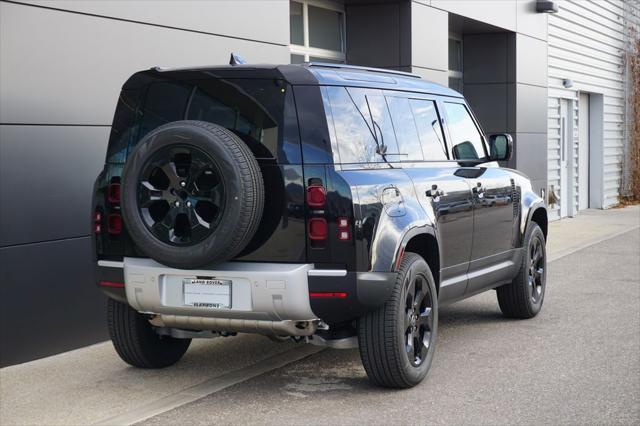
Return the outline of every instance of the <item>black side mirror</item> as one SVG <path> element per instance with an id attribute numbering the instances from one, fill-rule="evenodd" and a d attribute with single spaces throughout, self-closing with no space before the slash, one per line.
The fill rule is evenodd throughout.
<path id="1" fill-rule="evenodd" d="M 513 150 L 513 140 L 510 134 L 503 133 L 499 134 L 494 134 L 489 136 L 490 160 L 495 161 L 509 161 L 511 158 Z"/>

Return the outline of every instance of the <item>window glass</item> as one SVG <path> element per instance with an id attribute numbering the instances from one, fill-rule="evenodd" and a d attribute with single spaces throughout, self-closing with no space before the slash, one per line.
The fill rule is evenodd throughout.
<path id="1" fill-rule="evenodd" d="M 435 102 L 430 100 L 412 99 L 410 101 L 411 108 L 420 139 L 424 159 L 428 161 L 440 161 L 448 159 L 447 152 L 442 129 L 437 111 Z"/>
<path id="2" fill-rule="evenodd" d="M 290 1 L 290 43 L 298 45 L 304 45 L 303 15 L 303 6 L 300 2 Z"/>
<path id="3" fill-rule="evenodd" d="M 335 135 L 339 156 L 339 163 L 378 163 L 386 161 L 377 151 L 378 143 L 373 131 L 373 124 L 368 110 L 365 89 L 347 89 L 343 87 L 328 87 L 327 92 L 330 105 L 331 115 L 334 125 Z M 376 113 L 381 122 L 377 124 L 382 128 L 383 122 L 388 126 L 391 122 L 384 122 L 384 112 L 379 109 L 378 102 L 374 102 Z M 388 131 L 385 136 L 390 137 Z"/>
<path id="4" fill-rule="evenodd" d="M 292 54 L 290 56 L 290 63 L 293 64 L 300 64 L 306 61 L 304 55 Z"/>
<path id="5" fill-rule="evenodd" d="M 140 93 L 139 90 L 122 90 L 118 102 L 112 126 L 111 131 L 107 154 L 107 163 L 124 163 L 126 159 L 128 146 L 131 138 L 136 136 L 138 120 L 137 119 Z"/>
<path id="6" fill-rule="evenodd" d="M 424 160 L 419 137 L 408 99 L 396 97 L 388 97 L 386 98 L 390 113 L 397 142 L 399 153 L 404 155 L 398 156 L 397 160 L 406 161 L 420 161 Z"/>
<path id="7" fill-rule="evenodd" d="M 452 140 L 452 151 L 455 158 L 465 160 L 475 160 L 485 158 L 485 152 L 481 135 L 471 117 L 465 105 L 461 104 L 444 102 L 447 117 L 447 121 Z"/>
<path id="8" fill-rule="evenodd" d="M 218 124 L 232 131 L 241 138 L 258 158 L 277 158 L 279 163 L 288 163 L 299 164 L 301 160 L 301 153 L 298 128 L 293 93 L 290 87 L 273 80 L 249 79 L 219 79 L 213 78 L 205 80 L 151 83 L 145 100 L 140 135 L 132 140 L 129 152 L 144 135 L 164 123 L 186 119 L 203 121 Z"/>
<path id="9" fill-rule="evenodd" d="M 458 71 L 462 71 L 462 41 L 454 39 L 449 39 L 448 44 L 449 70 Z"/>
<path id="10" fill-rule="evenodd" d="M 154 83 L 149 86 L 144 104 L 143 117 L 139 137 L 140 139 L 152 130 L 166 123 L 184 119 L 186 109 L 188 101 L 193 89 L 193 85 L 183 83 L 165 82 Z"/>
<path id="11" fill-rule="evenodd" d="M 309 59 L 310 62 L 316 62 L 333 63 L 340 64 L 345 62 L 341 60 L 339 60 L 327 58 L 318 57 L 310 56 Z"/>
<path id="12" fill-rule="evenodd" d="M 308 6 L 309 38 L 309 46 L 324 49 L 338 51 L 343 51 L 343 13 L 310 5 Z"/>

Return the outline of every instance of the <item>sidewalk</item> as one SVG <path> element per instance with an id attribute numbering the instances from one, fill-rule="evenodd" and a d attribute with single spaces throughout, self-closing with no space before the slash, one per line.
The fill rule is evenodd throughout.
<path id="1" fill-rule="evenodd" d="M 0 425 L 29 424 L 92 424 L 105 421 L 109 424 L 132 423 L 202 397 L 206 394 L 243 381 L 272 369 L 294 362 L 317 351 L 315 347 L 273 342 L 261 336 L 241 335 L 237 337 L 195 341 L 181 362 L 174 367 L 163 370 L 142 370 L 129 367 L 118 358 L 109 341 L 100 344 L 0 370 Z M 553 222 L 549 226 L 548 256 L 553 260 L 617 235 L 640 227 L 640 206 L 634 206 L 623 209 L 583 211 L 576 218 Z"/>

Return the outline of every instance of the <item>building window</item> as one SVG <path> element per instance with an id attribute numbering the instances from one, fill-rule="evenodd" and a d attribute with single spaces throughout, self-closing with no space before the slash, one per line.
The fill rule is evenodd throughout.
<path id="1" fill-rule="evenodd" d="M 344 63 L 346 58 L 345 53 L 345 14 L 343 5 L 327 1 L 311 0 L 303 0 L 299 1 L 290 1 L 290 43 L 291 63 L 314 62 Z"/>
<path id="2" fill-rule="evenodd" d="M 448 43 L 448 54 L 449 58 L 448 75 L 449 87 L 461 93 L 463 92 L 463 46 L 462 39 L 456 36 L 450 35 Z"/>

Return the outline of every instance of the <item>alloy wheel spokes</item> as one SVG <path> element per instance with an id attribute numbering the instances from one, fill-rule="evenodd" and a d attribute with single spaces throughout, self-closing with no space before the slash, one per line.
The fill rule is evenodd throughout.
<path id="1" fill-rule="evenodd" d="M 428 283 L 422 275 L 411 276 L 407 289 L 406 306 L 404 322 L 404 326 L 407 356 L 412 365 L 416 366 L 420 366 L 427 356 L 430 345 L 433 326 L 432 301 Z"/>
<path id="2" fill-rule="evenodd" d="M 138 204 L 141 216 L 147 227 L 157 238 L 166 243 L 182 245 L 200 242 L 214 232 L 221 217 L 225 201 L 225 188 L 215 162 L 205 153 L 194 147 L 180 146 L 165 149 L 156 153 L 144 167 L 141 175 L 142 179 L 138 186 Z"/>

